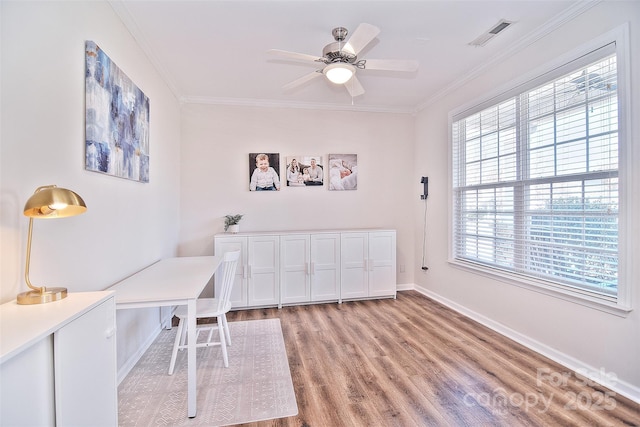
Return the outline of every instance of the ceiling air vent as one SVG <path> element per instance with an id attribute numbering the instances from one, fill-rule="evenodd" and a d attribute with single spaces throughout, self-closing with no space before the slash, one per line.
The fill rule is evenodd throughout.
<path id="1" fill-rule="evenodd" d="M 502 19 L 490 29 L 486 32 L 481 35 L 471 42 L 470 41 L 469 45 L 478 47 L 483 46 L 490 40 L 508 27 L 514 23 L 512 21 L 508 21 L 504 19 Z"/>

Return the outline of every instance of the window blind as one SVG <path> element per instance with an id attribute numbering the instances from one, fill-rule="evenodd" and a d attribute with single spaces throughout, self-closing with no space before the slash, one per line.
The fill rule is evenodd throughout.
<path id="1" fill-rule="evenodd" d="M 568 64 L 494 101 L 455 117 L 452 124 L 453 240 L 453 255 L 455 259 L 541 280 L 569 290 L 615 299 L 618 283 L 618 114 L 616 55 L 608 46 Z"/>

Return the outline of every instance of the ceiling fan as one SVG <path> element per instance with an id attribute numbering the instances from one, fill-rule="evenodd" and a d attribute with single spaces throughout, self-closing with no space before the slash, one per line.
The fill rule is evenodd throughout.
<path id="1" fill-rule="evenodd" d="M 359 59 L 358 54 L 380 33 L 380 29 L 373 25 L 365 23 L 361 23 L 346 42 L 345 41 L 348 31 L 343 27 L 334 28 L 332 32 L 335 41 L 325 46 L 320 57 L 312 55 L 275 49 L 269 49 L 268 53 L 289 59 L 323 63 L 324 67 L 301 77 L 285 85 L 283 90 L 291 90 L 323 75 L 331 82 L 337 84 L 343 84 L 352 97 L 362 95 L 365 91 L 356 76 L 356 70 L 370 70 L 389 71 L 412 72 L 417 70 L 419 62 L 412 60 Z"/>

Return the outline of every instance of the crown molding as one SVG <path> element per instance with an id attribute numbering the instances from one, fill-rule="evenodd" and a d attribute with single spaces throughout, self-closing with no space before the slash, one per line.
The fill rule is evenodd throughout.
<path id="1" fill-rule="evenodd" d="M 158 59 L 154 54 L 152 48 L 140 29 L 139 26 L 131 14 L 124 0 L 107 0 L 108 3 L 122 22 L 125 27 L 132 36 L 152 65 L 160 75 L 161 79 L 166 83 L 169 89 L 178 101 L 180 98 L 180 94 L 174 79 L 170 73 L 163 67 Z"/>
<path id="2" fill-rule="evenodd" d="M 412 107 L 402 107 L 372 106 L 331 103 L 324 103 L 281 101 L 258 99 L 226 98 L 205 97 L 197 96 L 188 96 L 179 98 L 181 104 L 199 104 L 214 105 L 235 106 L 252 107 L 275 108 L 310 109 L 316 110 L 339 111 L 367 112 L 380 113 L 409 114 L 414 114 L 416 110 Z"/>

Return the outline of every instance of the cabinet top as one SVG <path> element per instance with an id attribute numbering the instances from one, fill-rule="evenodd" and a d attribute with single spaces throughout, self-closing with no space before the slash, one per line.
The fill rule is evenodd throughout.
<path id="1" fill-rule="evenodd" d="M 367 232 L 396 232 L 396 229 L 368 228 L 364 228 L 362 229 L 334 229 L 312 230 L 275 230 L 233 233 L 227 232 L 219 233 L 214 236 L 216 238 L 240 237 L 247 236 L 276 236 L 296 234 L 325 234 L 344 233 Z"/>
<path id="2" fill-rule="evenodd" d="M 112 296 L 115 292 L 109 291 L 98 291 L 96 292 L 70 292 L 67 297 L 61 300 L 44 304 L 30 305 L 18 305 L 15 300 L 0 305 L 0 365 L 26 349 L 40 340 L 48 336 Z"/>

